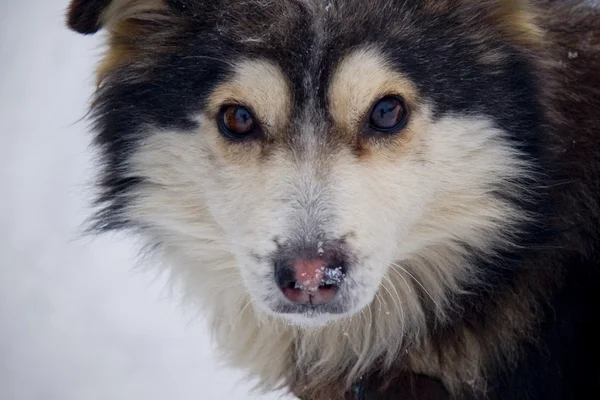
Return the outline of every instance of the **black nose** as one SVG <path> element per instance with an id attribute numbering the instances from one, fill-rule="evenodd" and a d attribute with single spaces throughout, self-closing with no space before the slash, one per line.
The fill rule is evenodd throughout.
<path id="1" fill-rule="evenodd" d="M 287 299 L 295 303 L 316 305 L 328 303 L 333 300 L 337 292 L 344 281 L 346 276 L 346 270 L 345 263 L 338 260 L 321 257 L 313 257 L 311 258 L 299 258 L 284 262 L 277 262 L 275 265 L 275 280 L 280 289 Z"/>

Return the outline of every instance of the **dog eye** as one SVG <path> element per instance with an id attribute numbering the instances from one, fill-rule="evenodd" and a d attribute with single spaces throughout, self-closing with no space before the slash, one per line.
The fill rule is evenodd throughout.
<path id="1" fill-rule="evenodd" d="M 241 139 L 255 131 L 255 123 L 254 118 L 249 110 L 241 106 L 234 106 L 225 106 L 221 109 L 219 119 L 219 126 L 222 133 L 226 136 L 233 139 Z"/>
<path id="2" fill-rule="evenodd" d="M 405 103 L 401 98 L 394 96 L 387 96 L 377 102 L 371 111 L 370 120 L 370 125 L 374 130 L 387 133 L 391 133 L 396 132 L 405 127 L 407 120 L 407 109 Z"/>

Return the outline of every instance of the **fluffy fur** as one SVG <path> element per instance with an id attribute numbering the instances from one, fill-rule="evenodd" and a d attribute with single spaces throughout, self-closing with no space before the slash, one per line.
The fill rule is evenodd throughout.
<path id="1" fill-rule="evenodd" d="M 189 298 L 209 315 L 216 341 L 231 365 L 246 369 L 265 391 L 283 387 L 308 400 L 342 399 L 353 384 L 362 383 L 372 396 L 429 398 L 578 399 L 590 392 L 600 393 L 599 353 L 595 323 L 600 211 L 600 128 L 596 114 L 600 104 L 600 14 L 580 2 L 484 0 L 404 1 L 285 1 L 115 0 L 111 2 L 72 1 L 68 24 L 81 33 L 93 33 L 103 25 L 109 32 L 109 50 L 99 70 L 99 86 L 93 108 L 98 144 L 103 160 L 97 229 L 128 229 L 138 232 L 156 249 Z M 273 280 L 273 263 L 278 257 L 314 254 L 319 251 L 342 253 L 350 266 L 336 302 L 324 312 L 292 312 Z M 363 122 L 374 102 L 387 94 L 401 95 L 410 109 L 409 124 L 401 134 L 384 138 L 368 133 Z M 233 102 L 250 107 L 263 126 L 262 139 L 233 143 L 222 136 L 216 123 L 221 106 Z"/>

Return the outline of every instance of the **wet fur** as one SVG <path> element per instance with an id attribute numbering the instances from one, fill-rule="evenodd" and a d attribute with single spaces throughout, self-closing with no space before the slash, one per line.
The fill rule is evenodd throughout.
<path id="1" fill-rule="evenodd" d="M 323 14 L 324 3 L 303 1 L 210 3 L 184 0 L 163 2 L 132 2 L 126 13 L 111 14 L 75 1 L 71 8 L 71 27 L 90 34 L 104 24 L 110 32 L 110 47 L 98 74 L 100 83 L 94 108 L 98 144 L 104 158 L 97 229 L 129 229 L 139 232 L 174 265 L 171 271 L 185 287 L 191 301 L 198 301 L 212 319 L 215 337 L 228 360 L 260 379 L 261 388 L 269 390 L 282 386 L 313 400 L 341 399 L 351 384 L 361 379 L 373 392 L 380 388 L 392 398 L 419 374 L 439 379 L 454 398 L 527 399 L 578 399 L 600 391 L 596 285 L 599 277 L 600 172 L 600 13 L 578 2 L 464 1 L 378 2 L 331 1 L 330 16 L 315 25 L 311 18 Z M 190 132 L 203 122 L 193 119 L 194 110 L 216 104 L 222 76 L 231 76 L 233 70 L 221 53 L 220 41 L 227 41 L 229 52 L 278 58 L 287 74 L 312 69 L 322 82 L 303 83 L 291 88 L 299 105 L 315 90 L 317 103 L 332 96 L 325 83 L 337 72 L 349 48 L 356 48 L 367 38 L 376 43 L 380 36 L 370 37 L 369 27 L 382 23 L 406 39 L 407 53 L 421 58 L 404 57 L 409 82 L 417 82 L 419 95 L 436 106 L 420 109 L 424 119 L 434 114 L 446 131 L 466 132 L 476 128 L 503 144 L 488 156 L 507 161 L 503 186 L 494 188 L 497 204 L 499 220 L 484 220 L 479 231 L 461 233 L 458 240 L 445 240 L 419 251 L 418 256 L 403 259 L 404 272 L 391 266 L 374 301 L 360 315 L 311 331 L 256 311 L 240 278 L 227 238 L 213 219 L 212 211 L 189 192 L 196 178 L 190 164 L 208 162 Z M 356 156 L 365 160 L 379 152 L 374 144 L 355 145 Z M 453 207 L 431 214 L 430 226 L 437 227 L 457 210 Z M 457 38 L 448 52 L 437 50 L 434 45 L 448 36 Z M 214 21 L 222 18 L 234 21 L 215 32 Z M 303 48 L 309 42 L 316 53 L 305 54 L 287 49 Z M 402 2 L 405 11 L 397 20 L 388 20 Z M 248 148 L 242 154 L 259 157 L 266 151 Z M 507 135 L 488 125 L 490 114 Z M 214 60 L 198 68 L 194 57 Z M 495 88 L 495 78 L 515 86 Z M 475 78 L 486 72 L 491 80 L 482 83 Z M 509 100 L 503 91 L 524 93 Z M 255 21 L 270 21 L 257 32 Z M 315 64 L 326 53 L 330 63 Z M 399 152 L 416 142 L 399 143 Z M 430 398 L 423 395 L 415 385 L 415 398 Z M 519 172 L 517 180 L 510 178 L 511 168 Z M 366 51 L 365 62 L 378 58 Z M 443 63 L 449 72 L 431 66 Z M 315 26 L 309 35 L 302 26 Z M 521 82 L 502 77 L 521 76 Z M 347 128 L 339 140 L 349 137 Z"/>

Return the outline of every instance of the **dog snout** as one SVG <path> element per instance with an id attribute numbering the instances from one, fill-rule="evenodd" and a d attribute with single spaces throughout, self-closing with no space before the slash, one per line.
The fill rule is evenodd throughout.
<path id="1" fill-rule="evenodd" d="M 292 302 L 297 304 L 308 305 L 319 305 L 328 303 L 332 301 L 345 279 L 346 275 L 346 263 L 338 257 L 328 257 L 324 254 L 314 257 L 300 257 L 283 260 L 275 263 L 275 279 L 278 286 L 286 298 Z"/>

